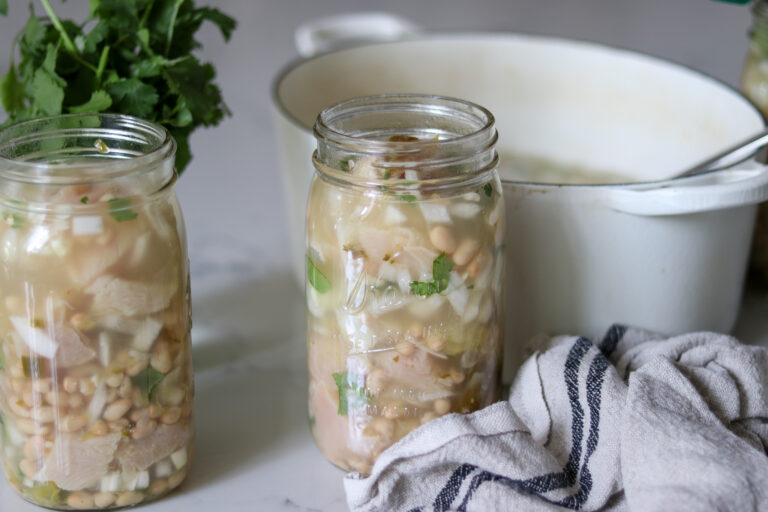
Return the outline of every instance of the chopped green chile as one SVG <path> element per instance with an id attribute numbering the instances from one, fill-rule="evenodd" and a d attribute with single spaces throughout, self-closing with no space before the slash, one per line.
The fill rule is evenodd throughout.
<path id="1" fill-rule="evenodd" d="M 110 215 L 118 222 L 122 222 L 134 220 L 138 217 L 137 213 L 130 209 L 131 203 L 130 199 L 124 198 L 116 198 L 108 200 Z"/>
<path id="2" fill-rule="evenodd" d="M 146 402 L 151 403 L 153 400 L 153 394 L 156 388 L 162 381 L 166 375 L 150 367 L 143 370 L 132 379 L 134 384 L 140 391 Z"/>
<path id="3" fill-rule="evenodd" d="M 351 403 L 351 408 L 357 408 L 367 403 L 367 399 L 364 388 L 360 385 L 350 383 L 350 375 L 347 371 L 342 373 L 334 373 L 332 377 L 338 389 L 338 414 L 344 416 L 348 415 Z"/>
<path id="4" fill-rule="evenodd" d="M 14 212 L 6 211 L 2 213 L 3 221 L 10 226 L 15 229 L 20 229 L 24 227 L 24 218 L 21 214 Z"/>
<path id="5" fill-rule="evenodd" d="M 311 258 L 307 255 L 307 278 L 311 286 L 320 293 L 323 294 L 327 292 L 331 289 L 331 284 L 330 282 L 315 265 Z"/>
<path id="6" fill-rule="evenodd" d="M 455 264 L 447 258 L 445 253 L 441 253 L 433 262 L 433 277 L 432 281 L 426 282 L 422 282 L 414 281 L 410 283 L 411 294 L 419 295 L 427 297 L 433 294 L 442 292 L 447 289 L 450 277 L 450 272 Z"/>
<path id="7" fill-rule="evenodd" d="M 47 507 L 55 507 L 57 508 L 61 506 L 63 502 L 62 493 L 61 489 L 52 482 L 46 482 L 34 485 L 31 492 L 32 496 L 36 503 L 40 504 Z"/>

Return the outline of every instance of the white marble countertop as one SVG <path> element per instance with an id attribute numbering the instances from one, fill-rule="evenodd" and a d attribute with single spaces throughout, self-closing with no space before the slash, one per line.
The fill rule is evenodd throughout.
<path id="1" fill-rule="evenodd" d="M 293 32 L 298 24 L 319 17 L 360 9 L 356 0 L 198 0 L 197 4 L 210 3 L 235 16 L 241 24 L 228 46 L 210 26 L 203 29 L 204 58 L 215 62 L 224 94 L 235 116 L 219 127 L 193 136 L 194 161 L 177 187 L 188 225 L 192 273 L 194 320 L 193 338 L 196 375 L 196 458 L 187 482 L 172 496 L 142 508 L 148 511 L 346 511 L 341 471 L 328 464 L 314 447 L 307 428 L 303 301 L 288 268 L 289 240 L 282 214 L 282 196 L 271 114 L 270 83 L 277 71 L 294 56 Z M 536 0 L 421 0 L 365 3 L 370 8 L 398 13 L 429 29 L 507 30 L 587 39 L 639 50 L 689 65 L 736 85 L 745 49 L 749 15 L 746 8 L 715 3 L 709 0 L 648 1 L 582 0 L 543 2 Z M 749 292 L 736 332 L 744 341 L 768 343 L 768 293 Z M 12 36 L 26 20 L 27 2 L 12 0 L 10 17 L 0 19 L 0 72 L 5 73 Z M 23 512 L 41 510 L 24 502 L 2 481 L 0 485 L 0 511 Z M 85 3 L 52 1 L 62 15 L 76 17 Z"/>

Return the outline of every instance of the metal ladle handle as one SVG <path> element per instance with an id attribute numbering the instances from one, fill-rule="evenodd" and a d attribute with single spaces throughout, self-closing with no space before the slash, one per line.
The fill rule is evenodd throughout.
<path id="1" fill-rule="evenodd" d="M 721 170 L 732 166 L 742 162 L 752 157 L 757 151 L 768 143 L 768 129 L 764 129 L 763 131 L 729 148 L 673 177 L 673 179 L 684 178 L 701 175 Z"/>

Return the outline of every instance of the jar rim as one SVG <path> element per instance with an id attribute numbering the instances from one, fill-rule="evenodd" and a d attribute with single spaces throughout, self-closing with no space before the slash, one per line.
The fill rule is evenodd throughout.
<path id="1" fill-rule="evenodd" d="M 173 157 L 177 148 L 176 143 L 168 130 L 159 124 L 129 115 L 108 113 L 83 114 L 77 113 L 40 117 L 21 121 L 0 129 L 0 180 L 32 185 L 69 185 L 90 184 L 114 180 L 128 176 L 150 171 L 162 162 Z M 72 162 L 24 159 L 20 156 L 8 156 L 22 144 L 80 136 L 94 138 L 94 147 L 77 149 L 92 151 L 89 155 Z M 103 139 L 113 139 L 147 146 L 138 152 L 114 151 L 106 143 L 101 147 L 97 144 Z M 87 126 L 89 120 L 98 120 L 98 126 Z M 45 151 L 37 156 L 46 156 Z"/>
<path id="2" fill-rule="evenodd" d="M 374 154 L 378 155 L 391 152 L 410 152 L 414 147 L 434 145 L 436 142 L 442 145 L 449 144 L 469 143 L 473 140 L 487 138 L 489 132 L 493 131 L 495 123 L 494 115 L 486 108 L 470 101 L 447 96 L 426 94 L 407 94 L 397 93 L 366 96 L 349 99 L 335 104 L 320 112 L 314 127 L 316 137 L 325 139 L 335 144 L 357 150 L 362 153 Z M 354 115 L 377 106 L 386 106 L 390 108 L 403 108 L 419 106 L 429 106 L 432 113 L 465 112 L 474 116 L 481 123 L 480 127 L 471 132 L 440 141 L 425 140 L 414 142 L 394 142 L 352 135 L 332 128 L 332 122 L 344 117 Z"/>
<path id="3" fill-rule="evenodd" d="M 382 167 L 396 167 L 413 170 L 442 169 L 448 172 L 420 178 L 417 182 L 419 186 L 433 188 L 483 180 L 486 173 L 494 169 L 499 159 L 494 149 L 498 138 L 493 114 L 486 108 L 464 99 L 430 94 L 405 94 L 399 93 L 358 97 L 340 102 L 325 109 L 320 113 L 314 126 L 314 134 L 318 141 L 318 148 L 312 159 L 319 173 L 339 183 L 366 187 L 409 188 L 414 185 L 414 179 L 359 177 L 331 165 L 324 159 L 327 153 L 339 152 L 357 157 L 374 157 Z M 344 124 L 354 125 L 353 117 L 359 119 L 377 115 L 392 116 L 393 121 L 401 122 L 397 116 L 422 116 L 425 122 L 424 126 L 408 126 L 404 120 L 402 126 L 395 126 L 371 124 L 366 131 L 344 130 Z M 425 133 L 437 133 L 436 138 L 412 138 L 408 140 L 381 137 L 384 131 L 400 134 L 399 132 L 417 129 L 421 132 L 423 127 Z M 462 168 L 462 172 L 450 171 L 458 167 Z M 444 125 L 450 125 L 451 131 L 446 131 Z"/>

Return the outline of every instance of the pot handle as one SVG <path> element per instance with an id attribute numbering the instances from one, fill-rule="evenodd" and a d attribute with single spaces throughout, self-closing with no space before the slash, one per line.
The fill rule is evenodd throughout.
<path id="1" fill-rule="evenodd" d="M 656 184 L 647 186 L 651 188 L 613 189 L 608 192 L 608 203 L 612 209 L 626 213 L 644 216 L 660 216 L 688 214 L 757 204 L 768 199 L 768 167 L 754 164 L 736 169 L 729 169 L 694 178 L 671 180 L 660 186 Z"/>
<path id="2" fill-rule="evenodd" d="M 294 39 L 297 50 L 302 57 L 307 58 L 345 46 L 370 42 L 395 40 L 419 31 L 419 27 L 413 23 L 401 17 L 386 12 L 362 12 L 328 17 L 319 19 L 303 24 L 297 28 Z"/>

